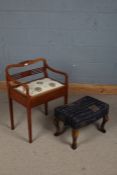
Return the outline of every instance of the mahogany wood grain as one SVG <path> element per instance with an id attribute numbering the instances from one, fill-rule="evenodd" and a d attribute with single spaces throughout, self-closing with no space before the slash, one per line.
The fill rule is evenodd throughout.
<path id="1" fill-rule="evenodd" d="M 15 64 L 13 64 L 7 65 L 6 70 L 6 77 L 8 94 L 9 102 L 10 117 L 11 125 L 11 129 L 14 129 L 13 107 L 13 100 L 14 100 L 19 103 L 26 107 L 27 111 L 27 119 L 28 127 L 29 143 L 32 143 L 33 140 L 32 135 L 32 128 L 31 109 L 34 107 L 43 104 L 45 105 L 45 113 L 47 116 L 48 112 L 48 102 L 51 100 L 53 100 L 60 97 L 64 97 L 64 103 L 66 104 L 68 100 L 68 77 L 66 73 L 55 69 L 55 68 L 50 67 L 47 62 L 46 59 L 42 58 L 37 58 L 32 60 L 28 60 Z M 29 93 L 29 88 L 26 81 L 23 83 L 19 81 L 19 80 L 26 77 L 29 77 L 36 74 L 43 74 L 43 78 L 45 78 L 49 77 L 48 72 L 48 70 L 55 74 L 57 74 L 64 77 L 64 82 L 62 82 L 63 86 L 52 90 L 50 90 L 44 93 L 38 94 L 40 95 L 31 96 Z M 20 68 L 38 63 L 38 62 L 42 62 L 43 64 L 43 66 L 21 72 L 13 74 L 10 74 L 10 70 L 15 68 L 20 69 Z M 26 94 L 23 94 L 15 89 L 15 88 L 19 86 L 24 86 L 22 87 L 26 90 Z"/>

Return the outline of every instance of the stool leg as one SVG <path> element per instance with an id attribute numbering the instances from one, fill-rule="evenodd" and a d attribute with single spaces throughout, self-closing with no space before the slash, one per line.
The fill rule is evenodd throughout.
<path id="1" fill-rule="evenodd" d="M 13 110 L 13 102 L 11 98 L 9 96 L 9 108 L 10 114 L 11 126 L 12 131 L 14 128 L 14 123 Z"/>
<path id="2" fill-rule="evenodd" d="M 29 139 L 29 143 L 32 143 L 32 126 L 31 113 L 31 108 L 29 107 L 27 107 L 27 115 L 28 127 L 28 131 Z"/>
<path id="3" fill-rule="evenodd" d="M 67 104 L 68 102 L 68 95 L 67 93 L 64 97 L 64 104 Z"/>
<path id="4" fill-rule="evenodd" d="M 101 132 L 106 133 L 106 131 L 104 127 L 105 127 L 105 124 L 109 119 L 108 115 L 107 115 L 103 117 L 103 120 L 99 129 Z"/>
<path id="5" fill-rule="evenodd" d="M 46 102 L 45 105 L 45 115 L 48 115 L 48 102 Z"/>
<path id="6" fill-rule="evenodd" d="M 56 133 L 53 135 L 58 136 L 59 136 L 61 132 L 60 131 L 59 119 L 55 118 L 54 121 L 54 122 L 56 129 Z"/>
<path id="7" fill-rule="evenodd" d="M 79 135 L 79 131 L 76 129 L 72 129 L 72 137 L 73 141 L 71 147 L 73 148 L 71 149 L 76 149 L 77 147 L 77 139 Z"/>

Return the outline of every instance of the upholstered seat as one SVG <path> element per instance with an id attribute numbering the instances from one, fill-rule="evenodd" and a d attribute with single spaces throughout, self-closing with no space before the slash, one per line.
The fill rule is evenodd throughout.
<path id="1" fill-rule="evenodd" d="M 53 90 L 60 87 L 64 86 L 63 84 L 49 78 L 44 78 L 40 80 L 33 81 L 27 84 L 29 88 L 29 95 L 32 96 L 33 96 L 41 94 L 50 90 Z M 25 95 L 26 95 L 26 91 L 24 87 L 22 86 L 20 86 L 14 89 L 16 90 Z"/>
<path id="2" fill-rule="evenodd" d="M 55 123 L 57 128 L 57 132 L 54 134 L 57 136 L 61 134 L 62 132 L 60 131 L 59 122 L 59 121 L 63 121 L 65 126 L 70 126 L 72 129 L 72 133 L 73 139 L 72 148 L 75 149 L 77 148 L 77 144 L 76 141 L 78 134 L 78 129 L 81 127 L 85 126 L 98 120 L 102 118 L 103 120 L 99 130 L 103 132 L 106 132 L 104 128 L 106 121 L 108 121 L 109 105 L 106 103 L 94 98 L 89 96 L 86 96 L 72 103 L 67 105 L 63 105 L 56 108 L 55 109 Z"/>
<path id="3" fill-rule="evenodd" d="M 108 114 L 109 109 L 109 105 L 108 104 L 96 99 L 89 96 L 86 96 L 82 98 L 81 99 L 74 102 L 70 104 L 61 106 L 56 108 L 55 109 L 55 116 L 61 120 L 64 121 L 65 125 L 68 125 L 75 129 L 77 129 L 85 125 L 87 125 L 93 122 L 94 122 L 99 119 Z"/>

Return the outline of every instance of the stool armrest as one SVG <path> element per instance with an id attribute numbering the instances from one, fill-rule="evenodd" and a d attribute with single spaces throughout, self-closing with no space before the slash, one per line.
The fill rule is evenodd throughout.
<path id="1" fill-rule="evenodd" d="M 8 89 L 11 88 L 15 88 L 20 86 L 24 86 L 23 87 L 26 91 L 26 95 L 29 96 L 30 96 L 29 93 L 29 88 L 27 84 L 23 83 L 20 82 L 16 80 L 11 77 L 10 76 L 8 81 L 7 79 L 7 85 Z"/>
<path id="2" fill-rule="evenodd" d="M 13 88 L 20 86 L 24 86 L 23 87 L 26 91 L 26 95 L 29 96 L 30 96 L 29 93 L 29 88 L 27 84 L 23 83 L 20 82 L 13 78 L 9 73 L 9 69 L 13 67 L 15 67 L 15 65 L 8 65 L 6 68 L 6 73 L 7 87 L 8 89 Z"/>
<path id="3" fill-rule="evenodd" d="M 56 73 L 57 74 L 63 75 L 65 79 L 64 78 L 64 82 L 67 86 L 68 82 L 68 75 L 64 72 L 53 68 L 47 65 L 47 69 L 48 69 L 52 72 Z"/>

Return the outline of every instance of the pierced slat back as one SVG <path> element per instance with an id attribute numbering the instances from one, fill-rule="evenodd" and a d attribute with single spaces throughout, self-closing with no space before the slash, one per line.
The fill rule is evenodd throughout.
<path id="1" fill-rule="evenodd" d="M 8 81 L 12 80 L 13 82 L 13 78 L 15 80 L 27 77 L 28 76 L 35 75 L 33 74 L 43 73 L 44 77 L 48 77 L 48 74 L 46 68 L 47 70 L 48 65 L 46 59 L 42 58 L 37 58 L 33 60 L 28 60 L 15 64 L 13 64 L 7 65 L 6 70 L 6 78 Z M 28 70 L 17 73 L 11 75 L 10 72 L 11 69 L 15 68 L 28 66 L 34 64 L 38 63 L 36 62 L 40 62 L 44 65 L 42 67 L 36 68 L 35 68 Z"/>
<path id="2" fill-rule="evenodd" d="M 45 70 L 46 72 L 45 67 L 39 67 L 41 68 L 37 68 L 35 69 L 29 70 L 22 72 L 11 75 L 12 77 L 12 78 L 16 79 L 20 79 L 28 76 L 40 73 L 44 73 L 45 75 Z"/>

